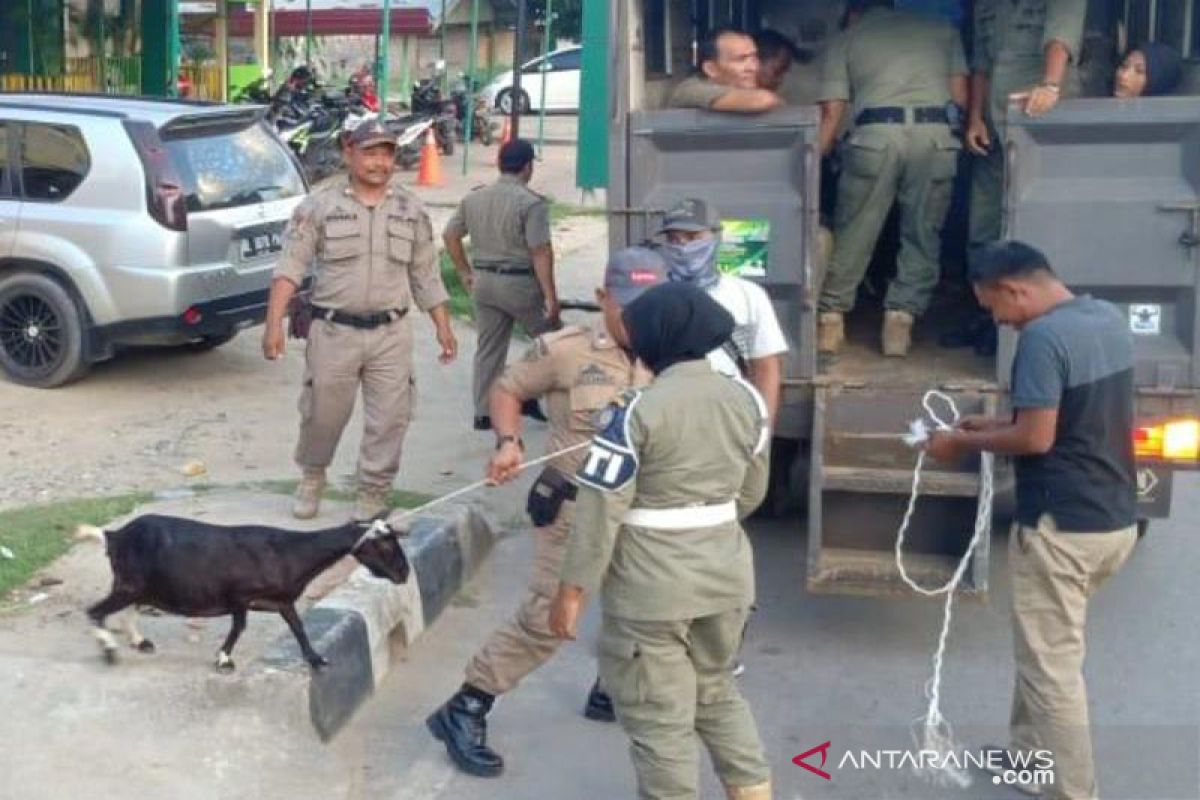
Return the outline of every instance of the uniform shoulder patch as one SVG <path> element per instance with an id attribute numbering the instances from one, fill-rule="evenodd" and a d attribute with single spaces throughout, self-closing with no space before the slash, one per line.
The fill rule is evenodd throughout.
<path id="1" fill-rule="evenodd" d="M 621 489 L 633 480 L 639 468 L 639 460 L 630 438 L 629 419 L 641 395 L 639 390 L 627 390 L 601 412 L 597 420 L 598 432 L 593 438 L 591 447 L 576 475 L 578 482 L 606 492 L 612 492 Z"/>

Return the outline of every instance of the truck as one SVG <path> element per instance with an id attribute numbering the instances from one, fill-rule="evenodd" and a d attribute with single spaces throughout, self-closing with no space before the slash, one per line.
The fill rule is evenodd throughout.
<path id="1" fill-rule="evenodd" d="M 946 303 L 935 305 L 920 323 L 913 349 L 905 359 L 883 358 L 878 349 L 880 303 L 863 297 L 847 320 L 848 343 L 836 360 L 822 363 L 815 348 L 822 168 L 817 139 L 819 109 L 810 102 L 754 116 L 664 107 L 672 86 L 688 74 L 696 42 L 718 26 L 780 29 L 818 56 L 821 43 L 836 32 L 840 4 L 788 0 L 688 3 L 665 0 L 609 0 L 606 37 L 590 37 L 605 52 L 590 59 L 585 30 L 584 107 L 588 104 L 589 64 L 605 63 L 604 99 L 607 134 L 607 207 L 610 249 L 652 241 L 662 213 L 682 197 L 702 197 L 722 213 L 728 268 L 765 286 L 788 339 L 783 396 L 775 433 L 771 505 L 807 518 L 806 584 L 809 591 L 874 595 L 906 593 L 895 559 L 896 534 L 911 494 L 916 453 L 900 439 L 931 388 L 951 396 L 963 414 L 1005 414 L 1017 333 L 1002 328 L 995 356 L 937 346 L 938 334 L 959 316 Z M 1036 119 L 1014 112 L 1005 137 L 1004 235 L 1039 247 L 1069 287 L 1115 303 L 1127 320 L 1135 342 L 1139 528 L 1170 514 L 1174 473 L 1195 466 L 1200 452 L 1200 302 L 1200 104 L 1193 96 L 1124 100 L 1095 97 L 1062 101 L 1050 114 Z M 910 576 L 926 587 L 948 581 L 967 549 L 978 513 L 997 524 L 1011 514 L 1013 479 L 1009 461 L 986 454 L 957 466 L 926 462 L 916 511 L 906 536 L 905 563 Z M 968 594 L 987 595 L 990 529 L 972 555 L 959 588 Z M 1102 87 L 1113 68 L 1089 27 L 1090 58 L 1084 83 Z M 1130 3 L 1094 2 L 1089 18 L 1121 19 Z M 981 491 L 984 466 L 995 472 L 995 507 Z M 793 66 L 814 86 L 817 59 Z M 944 235 L 966 223 L 960 200 Z M 895 256 L 884 240 L 875 254 L 885 269 Z"/>

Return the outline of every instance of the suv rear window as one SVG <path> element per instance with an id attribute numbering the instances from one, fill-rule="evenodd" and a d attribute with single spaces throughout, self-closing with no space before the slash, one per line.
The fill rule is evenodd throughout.
<path id="1" fill-rule="evenodd" d="M 215 131 L 203 128 L 195 135 L 174 131 L 164 142 L 182 176 L 188 212 L 198 212 L 228 208 L 288 198 L 304 194 L 306 189 L 303 179 L 285 146 L 260 122 L 242 129 Z"/>
<path id="2" fill-rule="evenodd" d="M 66 198 L 77 188 L 89 171 L 90 165 L 89 154 L 80 131 L 72 126 L 31 123 L 25 123 L 21 141 L 20 165 L 23 194 L 26 199 L 57 202 Z"/>

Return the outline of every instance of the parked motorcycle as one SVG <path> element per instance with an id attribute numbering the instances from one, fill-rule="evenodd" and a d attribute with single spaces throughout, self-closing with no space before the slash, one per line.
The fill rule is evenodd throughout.
<path id="1" fill-rule="evenodd" d="M 426 78 L 415 82 L 410 95 L 410 108 L 413 116 L 427 116 L 432 119 L 439 149 L 446 155 L 453 154 L 457 120 L 454 102 L 442 98 L 441 91 L 433 79 Z"/>
<path id="2" fill-rule="evenodd" d="M 478 139 L 484 146 L 489 146 L 493 140 L 492 124 L 486 100 L 479 95 L 473 81 L 469 81 L 465 73 L 462 78 L 462 83 L 451 92 L 451 99 L 455 107 L 456 119 L 456 135 L 459 141 L 465 141 L 467 110 L 470 105 L 472 115 L 471 126 L 472 139 Z"/>

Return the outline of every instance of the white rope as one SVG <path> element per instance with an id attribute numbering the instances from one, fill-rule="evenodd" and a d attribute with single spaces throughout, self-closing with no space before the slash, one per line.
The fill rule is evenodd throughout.
<path id="1" fill-rule="evenodd" d="M 390 518 L 389 521 L 398 521 L 415 515 L 433 507 L 486 486 L 495 485 L 492 480 L 485 478 L 445 494 L 417 507 L 405 510 Z M 564 448 L 527 462 L 523 462 L 517 469 L 518 473 L 561 456 L 591 446 L 591 440 Z"/>
<path id="2" fill-rule="evenodd" d="M 914 591 L 926 597 L 945 595 L 942 623 L 935 652 L 932 659 L 933 673 L 925 687 L 928 704 L 925 714 L 914 721 L 914 739 L 921 750 L 931 750 L 943 756 L 956 749 L 952 727 L 940 709 L 942 672 L 948 636 L 952 621 L 954 596 L 976 548 L 989 527 L 993 496 L 993 458 L 986 454 L 981 454 L 979 499 L 972 538 L 950 579 L 940 587 L 928 588 L 921 586 L 910 577 L 904 565 L 903 548 L 905 538 L 919 496 L 921 474 L 927 452 L 923 449 L 918 452 L 909 502 L 898 532 L 895 547 L 896 562 L 901 578 Z M 941 392 L 931 389 L 923 396 L 922 405 L 929 418 L 938 430 L 950 430 L 960 419 L 959 411 L 952 398 Z M 929 766 L 932 772 L 929 777 L 936 782 L 965 788 L 971 785 L 971 776 L 964 770 L 953 766 L 948 758 L 940 758 L 938 764 Z M 922 419 L 912 424 L 906 440 L 912 447 L 922 444 L 929 439 L 928 428 Z M 937 414 L 932 405 L 934 398 L 943 401 L 951 413 L 951 421 L 947 422 Z"/>

